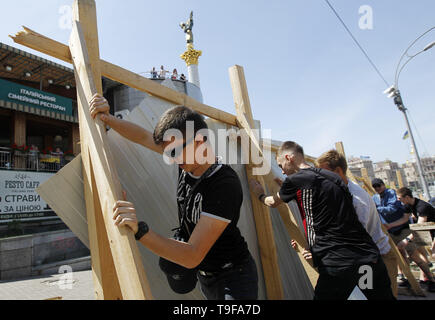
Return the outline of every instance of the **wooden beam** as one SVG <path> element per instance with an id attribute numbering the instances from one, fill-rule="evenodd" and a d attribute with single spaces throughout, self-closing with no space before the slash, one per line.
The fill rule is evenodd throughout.
<path id="1" fill-rule="evenodd" d="M 342 142 L 337 142 L 335 145 L 337 152 L 344 156 L 346 159 L 346 153 L 345 155 L 344 147 Z M 357 183 L 358 182 L 356 178 L 351 171 L 349 167 L 348 168 L 346 174 L 350 179 Z"/>
<path id="2" fill-rule="evenodd" d="M 304 235 L 299 228 L 292 212 L 287 204 L 281 204 L 277 209 L 291 239 L 295 241 L 300 248 L 308 248 L 308 244 Z M 263 159 L 264 162 L 267 162 L 256 136 L 254 134 L 248 121 L 243 113 L 240 113 L 238 120 L 240 128 L 244 129 L 250 138 L 251 146 Z M 313 287 L 317 284 L 318 274 L 317 270 L 313 266 L 312 261 L 307 262 L 298 248 L 297 252 L 301 262 Z M 264 187 L 265 184 L 271 193 L 280 191 L 276 189 L 275 176 L 270 172 L 262 176 L 256 177 Z M 244 152 L 249 154 L 250 150 L 242 145 Z M 270 164 L 266 164 L 266 167 L 270 167 Z M 252 199 L 253 202 L 256 199 Z"/>
<path id="3" fill-rule="evenodd" d="M 103 60 L 100 60 L 99 67 L 100 65 L 102 75 L 110 79 L 124 84 L 130 87 L 147 93 L 175 104 L 184 105 L 206 116 L 237 127 L 236 117 L 231 114 L 204 104 L 184 94 L 166 87 L 154 81 Z M 10 36 L 14 42 L 28 47 L 66 62 L 72 63 L 71 54 L 68 46 L 39 34 L 26 27 L 23 27 L 24 30 L 19 32 L 14 36 Z"/>
<path id="4" fill-rule="evenodd" d="M 362 168 L 361 171 L 362 177 L 362 181 L 365 187 L 365 189 L 372 197 L 375 193 L 376 195 L 376 191 L 373 188 L 369 177 L 368 174 L 368 172 L 366 168 Z"/>
<path id="5" fill-rule="evenodd" d="M 411 224 L 410 227 L 411 230 L 420 231 L 426 231 L 435 230 L 435 223 L 433 222 L 424 222 L 426 223 L 415 224 Z"/>
<path id="6" fill-rule="evenodd" d="M 256 227 L 259 246 L 268 299 L 274 300 L 283 299 L 283 290 L 282 283 L 273 231 L 272 223 L 269 209 L 258 201 L 257 197 L 250 187 L 251 201 Z M 233 66 L 229 71 L 237 115 L 237 119 L 239 123 L 239 127 L 246 130 L 249 135 L 254 126 L 247 88 L 242 68 L 239 66 Z M 252 165 L 246 165 L 247 180 L 249 181 L 254 178 Z M 250 155 L 249 146 L 245 146 L 242 142 L 242 148 L 244 152 Z M 262 177 L 255 177 L 265 188 L 265 184 Z M 251 134 L 250 139 L 252 143 L 258 143 Z"/>
<path id="7" fill-rule="evenodd" d="M 237 118 L 240 128 L 245 130 L 250 138 L 251 144 L 251 148 L 255 148 L 255 151 L 267 162 L 259 142 L 253 132 L 254 124 L 243 68 L 239 66 L 235 66 L 230 69 L 230 74 L 233 90 L 233 94 L 237 111 Z M 308 244 L 304 235 L 299 228 L 292 212 L 287 204 L 281 204 L 277 209 L 291 239 L 297 243 L 299 248 L 308 248 Z M 317 270 L 312 266 L 312 261 L 309 262 L 303 258 L 302 253 L 298 248 L 297 253 L 309 279 L 313 287 L 317 284 L 318 274 Z M 270 172 L 262 176 L 255 177 L 263 186 L 267 185 L 269 192 L 276 194 L 279 190 L 275 181 L 275 176 Z M 261 212 L 269 212 L 269 210 L 264 210 L 265 207 L 251 194 L 252 202 L 260 203 L 263 211 Z M 249 148 L 243 151 L 250 153 Z M 270 166 L 269 162 L 266 166 Z M 252 171 L 252 167 L 249 169 Z"/>
<path id="8" fill-rule="evenodd" d="M 122 190 L 108 145 L 104 124 L 100 120 L 94 121 L 90 115 L 88 102 L 97 91 L 94 81 L 86 43 L 80 25 L 77 21 L 73 21 L 73 29 L 70 41 L 70 48 L 72 55 L 76 78 L 78 97 L 84 116 L 82 136 L 89 136 L 89 152 L 95 179 L 98 183 L 97 188 L 111 250 L 123 298 L 130 300 L 152 299 L 151 293 L 134 236 L 128 228 L 119 228 L 114 225 L 112 207 L 116 200 L 122 199 Z M 86 3 L 95 1 L 91 0 Z"/>
<path id="9" fill-rule="evenodd" d="M 419 284 L 416 280 L 409 266 L 409 264 L 402 255 L 399 251 L 397 247 L 391 237 L 390 237 L 388 232 L 382 224 L 382 228 L 385 234 L 387 234 L 389 239 L 389 243 L 395 255 L 398 262 L 398 264 L 400 268 L 409 282 L 410 286 L 410 288 L 414 294 L 414 295 L 423 297 L 426 296 Z"/>
<path id="10" fill-rule="evenodd" d="M 81 133 L 81 142 L 82 166 L 84 186 L 84 195 L 85 199 L 91 257 L 93 281 L 94 281 L 94 290 L 97 300 L 119 300 L 123 298 L 119 282 L 117 275 L 104 220 L 101 206 L 89 153 L 89 135 L 85 134 L 86 128 L 85 126 L 86 118 L 84 111 L 88 104 L 83 105 L 79 98 L 78 101 L 79 125 L 79 130 Z M 86 3 L 83 1 L 75 1 L 73 5 L 73 19 L 77 22 L 80 18 L 86 26 L 86 41 L 97 43 L 90 47 L 93 59 L 99 59 L 98 39 L 98 34 L 96 28 L 96 12 L 95 3 Z M 100 70 L 97 63 L 92 64 L 92 71 L 95 78 L 101 78 Z M 98 92 L 102 94 L 102 88 L 101 83 L 98 87 Z"/>

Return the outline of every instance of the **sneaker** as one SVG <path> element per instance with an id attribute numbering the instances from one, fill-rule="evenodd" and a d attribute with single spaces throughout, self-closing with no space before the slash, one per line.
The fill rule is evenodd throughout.
<path id="1" fill-rule="evenodd" d="M 398 281 L 398 286 L 401 287 L 405 287 L 409 288 L 410 286 L 409 281 L 405 278 L 403 278 Z"/>
<path id="2" fill-rule="evenodd" d="M 435 282 L 432 282 L 428 283 L 427 291 L 428 290 L 430 292 L 435 292 Z"/>

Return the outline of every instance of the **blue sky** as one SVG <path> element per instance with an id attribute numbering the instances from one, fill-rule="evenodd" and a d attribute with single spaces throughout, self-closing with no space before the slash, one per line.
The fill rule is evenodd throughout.
<path id="1" fill-rule="evenodd" d="M 187 20 L 190 10 L 194 11 L 195 24 L 194 29 L 195 47 L 203 52 L 199 66 L 201 82 L 205 103 L 231 113 L 235 113 L 228 73 L 228 68 L 236 64 L 244 66 L 254 117 L 261 120 L 263 128 L 272 129 L 272 137 L 277 140 L 293 140 L 299 142 L 309 155 L 316 156 L 333 147 L 335 142 L 343 141 L 347 156 L 371 156 L 373 161 L 381 161 L 387 158 L 402 163 L 409 159 L 409 140 L 401 140 L 406 128 L 404 119 L 391 100 L 381 93 L 387 88 L 323 0 L 299 1 L 293 0 L 185 1 L 97 0 L 100 48 L 102 58 L 139 73 L 163 65 L 169 69 L 176 68 L 187 75 L 185 64 L 179 57 L 185 50 L 184 35 L 178 23 Z M 394 73 L 400 57 L 409 44 L 425 31 L 435 25 L 435 2 L 428 0 L 377 0 L 329 0 L 389 83 L 393 84 Z M 400 76 L 400 87 L 405 104 L 410 111 L 414 132 L 420 154 L 435 155 L 435 92 L 434 88 L 435 64 L 435 48 L 412 60 Z M 0 22 L 0 42 L 35 53 L 31 50 L 14 44 L 8 36 L 20 30 L 22 25 L 64 43 L 68 42 L 70 30 L 61 27 L 62 18 L 61 7 L 72 4 L 71 0 L 48 0 L 37 2 L 30 0 L 2 1 L 2 18 Z M 363 30 L 359 28 L 360 15 L 359 8 L 368 4 L 373 10 L 373 30 Z M 435 39 L 435 30 L 415 45 L 411 52 L 417 52 Z"/>

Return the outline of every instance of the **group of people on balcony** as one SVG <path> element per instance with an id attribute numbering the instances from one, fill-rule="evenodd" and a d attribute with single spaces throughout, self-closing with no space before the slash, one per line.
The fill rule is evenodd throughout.
<path id="1" fill-rule="evenodd" d="M 166 79 L 167 77 L 166 75 L 170 73 L 170 71 L 166 70 L 165 69 L 163 65 L 160 67 L 160 71 L 157 71 L 155 67 L 154 66 L 150 72 L 152 79 Z M 186 77 L 184 74 L 178 75 L 178 73 L 177 69 L 173 69 L 173 70 L 172 74 L 170 78 L 173 80 L 177 80 L 186 81 Z"/>
<path id="2" fill-rule="evenodd" d="M 38 146 L 33 143 L 30 147 L 24 146 L 20 148 L 12 147 L 12 153 L 10 150 L 8 159 L 4 159 L 4 167 L 9 169 L 24 170 L 40 170 L 57 171 L 64 166 L 66 162 L 64 153 L 60 147 L 56 147 L 54 150 L 51 148 L 47 148 L 41 153 Z"/>

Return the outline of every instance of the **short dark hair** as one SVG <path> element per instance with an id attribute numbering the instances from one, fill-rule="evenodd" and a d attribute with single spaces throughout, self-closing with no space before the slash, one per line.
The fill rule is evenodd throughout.
<path id="1" fill-rule="evenodd" d="M 192 121 L 194 125 L 194 136 L 200 129 L 209 129 L 205 121 L 203 116 L 196 112 L 184 106 L 177 106 L 166 111 L 161 117 L 158 123 L 155 128 L 153 135 L 154 142 L 159 145 L 164 142 L 164 136 L 166 131 L 170 129 L 176 129 L 181 131 L 186 140 L 186 125 L 188 121 Z"/>
<path id="2" fill-rule="evenodd" d="M 404 188 L 400 188 L 397 192 L 401 197 L 409 196 L 409 197 L 413 198 L 413 196 L 412 192 L 409 188 L 403 187 Z"/>
<path id="3" fill-rule="evenodd" d="M 344 174 L 346 174 L 348 167 L 347 162 L 345 157 L 336 150 L 332 149 L 332 150 L 326 152 L 319 157 L 316 161 L 319 165 L 323 163 L 326 163 L 330 169 L 334 171 L 337 167 L 338 167 L 342 169 Z"/>
<path id="4" fill-rule="evenodd" d="M 283 153 L 288 152 L 292 152 L 297 153 L 303 157 L 304 157 L 304 151 L 302 147 L 303 146 L 301 146 L 295 142 L 291 141 L 285 141 L 278 150 L 276 154 L 277 158 L 282 156 Z"/>
<path id="5" fill-rule="evenodd" d="M 373 188 L 378 185 L 385 185 L 385 184 L 382 179 L 378 178 L 376 178 L 372 180 L 372 186 Z"/>

